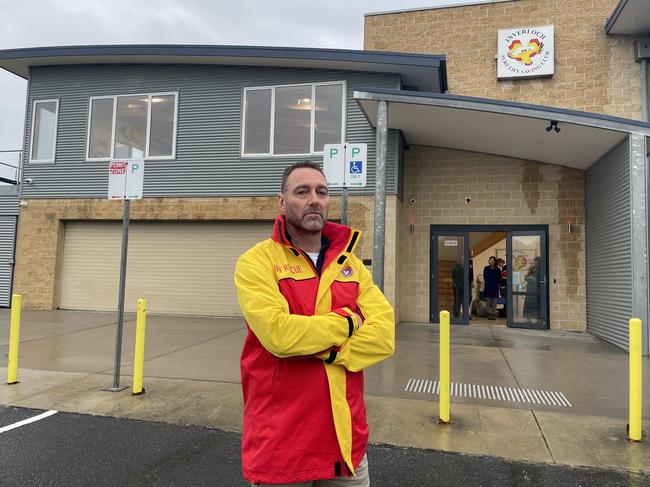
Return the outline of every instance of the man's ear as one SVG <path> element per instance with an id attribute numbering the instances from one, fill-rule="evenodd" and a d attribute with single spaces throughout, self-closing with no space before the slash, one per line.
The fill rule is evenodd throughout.
<path id="1" fill-rule="evenodd" d="M 285 213 L 285 201 L 284 196 L 282 192 L 281 191 L 278 195 L 278 199 L 279 209 L 280 214 L 284 215 Z"/>

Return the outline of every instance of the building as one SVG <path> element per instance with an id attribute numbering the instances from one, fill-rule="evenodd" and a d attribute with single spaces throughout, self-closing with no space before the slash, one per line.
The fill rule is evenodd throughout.
<path id="1" fill-rule="evenodd" d="M 127 309 L 133 309 L 138 297 L 148 297 L 150 312 L 231 316 L 240 314 L 232 283 L 235 259 L 248 247 L 269 236 L 277 213 L 277 198 L 282 172 L 292 161 L 321 158 L 324 143 L 367 142 L 369 159 L 375 159 L 375 133 L 352 95 L 359 87 L 399 88 L 405 83 L 426 91 L 444 92 L 444 56 L 336 50 L 223 46 L 90 46 L 82 47 L 19 49 L 0 52 L 0 66 L 28 80 L 28 103 L 24 146 L 25 158 L 16 257 L 14 290 L 22 294 L 25 308 L 115 310 L 117 301 L 122 211 L 122 202 L 107 200 L 109 159 L 145 159 L 144 200 L 132 202 L 126 297 Z M 353 192 L 349 206 L 349 219 L 369 235 L 361 244 L 360 257 L 372 260 L 372 216 L 374 173 L 369 169 L 367 189 Z M 394 216 L 401 184 L 399 170 L 402 142 L 396 130 L 388 135 L 387 179 L 388 209 Z M 395 262 L 395 226 L 393 220 L 387 246 L 388 262 Z M 393 276 L 386 281 L 387 293 L 395 295 Z M 339 199 L 335 197 L 332 217 L 337 217 Z"/>
<path id="2" fill-rule="evenodd" d="M 149 298 L 152 312 L 228 315 L 238 314 L 230 281 L 236 254 L 267 235 L 276 210 L 277 183 L 284 166 L 298 159 L 321 159 L 323 142 L 368 142 L 369 188 L 351 192 L 349 222 L 366 233 L 360 252 L 391 299 L 401 321 L 436 322 L 440 308 L 454 311 L 454 323 L 467 324 L 485 314 L 476 281 L 491 254 L 503 258 L 507 266 L 502 287 L 500 322 L 514 327 L 589 331 L 625 349 L 629 317 L 644 319 L 644 351 L 648 352 L 648 313 L 647 136 L 647 47 L 635 37 L 650 32 L 650 7 L 640 0 L 575 0 L 498 0 L 463 6 L 368 14 L 365 20 L 365 51 L 199 46 L 98 46 L 0 51 L 0 67 L 29 79 L 23 183 L 17 242 L 14 286 L 30 308 L 115 309 L 122 204 L 106 199 L 109 158 L 145 159 L 145 199 L 133 204 L 126 303 L 132 308 L 140 294 Z M 382 230 L 384 247 L 371 242 L 375 223 Z M 375 209 L 373 195 L 386 189 L 386 205 Z M 336 196 L 332 216 L 340 215 Z M 471 251 L 474 277 L 470 286 Z"/>
<path id="3" fill-rule="evenodd" d="M 398 293 L 402 320 L 424 321 L 451 303 L 449 269 L 462 253 L 462 244 L 481 252 L 491 241 L 490 232 L 499 232 L 509 245 L 488 248 L 488 253 L 508 252 L 510 325 L 529 326 L 524 296 L 518 295 L 530 280 L 526 263 L 539 254 L 546 270 L 536 282 L 541 296 L 539 314 L 532 320 L 555 329 L 586 329 L 620 346 L 627 347 L 627 318 L 637 315 L 645 320 L 644 345 L 648 351 L 647 312 L 648 305 L 646 124 L 647 118 L 647 40 L 642 37 L 650 33 L 650 7 L 647 2 L 631 0 L 576 0 L 568 3 L 549 0 L 499 0 L 456 6 L 371 14 L 365 16 L 365 49 L 442 54 L 446 56 L 448 91 L 444 96 L 387 92 L 358 94 L 362 104 L 371 114 L 379 100 L 388 102 L 388 128 L 400 128 L 410 149 L 404 152 L 404 198 L 400 210 L 400 289 L 413 288 L 406 283 L 419 283 L 419 292 Z M 554 71 L 541 74 L 549 64 L 548 55 L 554 55 Z M 618 116 L 627 127 L 613 128 Z M 538 57 L 525 59 L 525 50 Z"/>

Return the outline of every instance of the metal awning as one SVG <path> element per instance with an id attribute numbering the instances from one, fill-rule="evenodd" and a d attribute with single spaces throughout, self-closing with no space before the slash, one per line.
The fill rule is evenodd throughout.
<path id="1" fill-rule="evenodd" d="M 647 0 L 620 0 L 611 17 L 607 20 L 605 28 L 607 34 L 616 35 L 650 35 L 650 2 Z"/>
<path id="2" fill-rule="evenodd" d="M 363 91 L 355 91 L 354 96 L 370 123 L 376 127 L 378 102 L 383 100 L 388 102 L 388 128 L 401 130 L 407 144 L 438 147 L 492 154 L 582 169 L 586 169 L 627 137 L 630 132 L 650 136 L 650 124 L 638 121 L 585 112 L 512 102 L 453 95 L 381 89 L 368 89 Z"/>
<path id="3" fill-rule="evenodd" d="M 234 65 L 277 67 L 290 67 L 306 69 L 323 69 L 400 74 L 403 84 L 416 87 L 420 90 L 442 92 L 447 90 L 445 55 L 400 53 L 379 51 L 257 46 L 174 45 L 100 45 L 96 46 L 73 46 L 28 48 L 0 50 L 0 68 L 24 78 L 28 77 L 30 67 L 47 66 L 99 64 L 189 64 Z"/>

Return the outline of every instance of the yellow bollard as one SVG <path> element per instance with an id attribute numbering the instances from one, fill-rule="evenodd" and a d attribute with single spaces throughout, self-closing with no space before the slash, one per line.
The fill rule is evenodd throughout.
<path id="1" fill-rule="evenodd" d="M 440 311 L 440 353 L 439 351 L 440 362 L 439 366 L 440 370 L 440 375 L 439 382 L 440 386 L 439 403 L 439 423 L 450 423 L 450 315 L 448 311 Z"/>
<path id="2" fill-rule="evenodd" d="M 7 384 L 14 384 L 18 383 L 17 377 L 18 357 L 20 330 L 21 309 L 22 301 L 22 296 L 18 294 L 14 294 L 12 297 L 11 308 L 10 339 L 8 357 L 8 375 Z"/>
<path id="3" fill-rule="evenodd" d="M 146 300 L 142 298 L 138 300 L 137 313 L 136 332 L 134 366 L 134 370 L 132 392 L 133 395 L 138 395 L 144 393 L 143 382 L 144 352 L 146 320 Z"/>
<path id="4" fill-rule="evenodd" d="M 642 441 L 642 338 L 642 323 L 640 319 L 634 318 L 629 321 L 629 412 L 628 439 L 634 441 Z"/>

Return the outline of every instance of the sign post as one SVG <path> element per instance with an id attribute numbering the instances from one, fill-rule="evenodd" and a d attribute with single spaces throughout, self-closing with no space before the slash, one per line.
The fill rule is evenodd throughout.
<path id="1" fill-rule="evenodd" d="M 363 143 L 356 144 L 348 143 L 343 144 L 327 144 L 324 146 L 323 169 L 327 180 L 330 187 L 342 187 L 341 219 L 342 225 L 347 225 L 348 192 L 350 187 L 366 187 L 367 163 L 367 144 Z"/>
<path id="2" fill-rule="evenodd" d="M 113 386 L 105 390 L 112 392 L 117 392 L 124 390 L 127 386 L 120 387 L 119 383 L 120 377 L 121 355 L 123 328 L 126 272 L 130 210 L 130 199 L 142 199 L 143 187 L 144 161 L 109 161 L 109 170 L 108 200 L 124 200 L 121 256 L 118 298 L 118 314 L 116 336 L 114 373 Z"/>

